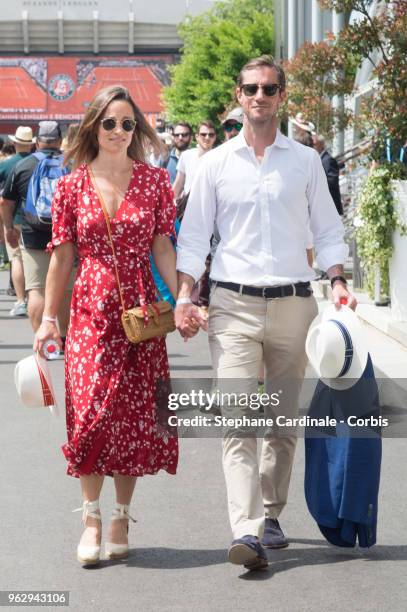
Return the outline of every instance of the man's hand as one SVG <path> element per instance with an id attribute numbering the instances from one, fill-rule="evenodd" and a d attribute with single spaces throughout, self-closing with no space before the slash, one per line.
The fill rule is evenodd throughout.
<path id="1" fill-rule="evenodd" d="M 196 335 L 200 328 L 207 330 L 208 325 L 207 321 L 208 317 L 206 312 L 193 304 L 187 303 L 189 304 L 183 304 L 177 305 L 174 314 L 176 327 L 185 341 L 186 341 Z"/>
<path id="2" fill-rule="evenodd" d="M 18 230 L 16 228 L 12 226 L 13 227 L 6 228 L 5 231 L 5 236 L 7 241 L 10 245 L 13 248 L 17 248 L 19 243 L 20 238 L 20 234 Z"/>
<path id="3" fill-rule="evenodd" d="M 332 299 L 334 303 L 337 310 L 339 310 L 342 304 L 346 304 L 350 309 L 355 310 L 357 305 L 357 301 L 354 295 L 349 292 L 346 285 L 338 280 L 334 282 L 334 285 L 332 289 Z"/>

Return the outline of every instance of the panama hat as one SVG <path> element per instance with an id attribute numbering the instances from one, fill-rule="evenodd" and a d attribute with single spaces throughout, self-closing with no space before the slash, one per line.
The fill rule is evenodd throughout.
<path id="1" fill-rule="evenodd" d="M 17 144 L 34 144 L 37 138 L 33 137 L 33 133 L 31 127 L 23 126 L 19 126 L 16 130 L 15 135 L 9 135 L 9 139 L 13 142 Z"/>
<path id="2" fill-rule="evenodd" d="M 363 330 L 356 314 L 348 307 L 343 305 L 338 311 L 332 303 L 314 319 L 309 329 L 306 341 L 306 352 L 311 364 L 324 383 L 334 389 L 340 390 L 352 387 L 362 376 L 368 360 L 368 351 L 365 345 Z"/>
<path id="3" fill-rule="evenodd" d="M 315 133 L 315 125 L 311 122 L 306 121 L 304 116 L 303 113 L 297 113 L 295 117 L 296 118 L 290 118 L 290 120 L 293 124 L 301 129 L 311 133 Z"/>
<path id="4" fill-rule="evenodd" d="M 56 399 L 48 366 L 47 361 L 37 353 L 23 359 L 18 362 L 15 367 L 14 375 L 17 392 L 24 406 L 31 408 L 36 408 L 49 407 L 52 412 L 57 409 Z"/>

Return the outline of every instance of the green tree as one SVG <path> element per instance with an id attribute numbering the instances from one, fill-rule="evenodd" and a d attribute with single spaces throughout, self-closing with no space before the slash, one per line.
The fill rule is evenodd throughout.
<path id="1" fill-rule="evenodd" d="M 353 89 L 356 66 L 353 58 L 340 47 L 324 41 L 319 43 L 306 42 L 286 65 L 288 89 L 288 99 L 287 112 L 292 118 L 299 112 L 303 113 L 307 120 L 314 123 L 317 133 L 322 134 L 327 137 L 332 137 L 334 129 L 344 129 L 351 119 L 351 113 L 345 109 L 333 109 L 332 102 L 332 96 L 350 94 Z"/>
<path id="2" fill-rule="evenodd" d="M 180 26 L 179 33 L 183 43 L 180 63 L 171 68 L 171 85 L 165 88 L 163 96 L 166 109 L 171 121 L 186 120 L 195 126 L 202 120 L 210 119 L 216 122 L 225 109 L 233 105 L 235 81 L 240 69 L 250 58 L 273 52 L 274 29 L 272 11 L 272 0 L 231 0 L 215 3 L 212 9 L 201 15 L 188 19 Z"/>
<path id="3" fill-rule="evenodd" d="M 350 119 L 349 113 L 335 113 L 331 106 L 332 96 L 353 94 L 353 79 L 357 68 L 365 58 L 373 65 L 372 79 L 377 79 L 374 89 L 366 99 L 355 121 L 362 132 L 373 133 L 378 141 L 378 150 L 383 150 L 383 137 L 391 137 L 402 142 L 407 141 L 407 60 L 407 0 L 384 0 L 374 16 L 369 13 L 374 0 L 318 0 L 322 8 L 348 14 L 352 11 L 355 17 L 336 38 L 331 33 L 325 42 L 316 44 L 306 43 L 287 66 L 289 89 L 289 113 L 302 112 L 317 125 L 323 134 L 330 136 L 333 129 L 342 129 Z"/>
<path id="4" fill-rule="evenodd" d="M 359 18 L 346 27 L 338 36 L 334 44 L 349 56 L 355 56 L 368 59 L 374 68 L 372 77 L 377 80 L 370 97 L 365 100 L 359 120 L 359 125 L 367 131 L 373 130 L 375 134 L 389 136 L 403 143 L 407 140 L 407 60 L 407 0 L 384 0 L 375 15 L 371 16 L 369 10 L 374 0 L 318 0 L 322 8 L 344 12 L 353 10 Z M 379 54 L 373 53 L 378 50 Z"/>

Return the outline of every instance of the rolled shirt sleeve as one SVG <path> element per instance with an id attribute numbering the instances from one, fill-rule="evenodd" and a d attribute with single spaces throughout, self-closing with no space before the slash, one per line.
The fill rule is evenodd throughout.
<path id="1" fill-rule="evenodd" d="M 210 240 L 213 233 L 216 210 L 216 194 L 215 183 L 211 174 L 211 166 L 206 162 L 210 161 L 206 159 L 201 162 L 193 181 L 188 201 L 177 242 L 177 270 L 193 277 L 195 281 L 199 280 L 205 270 L 205 261 L 210 249 Z"/>
<path id="2" fill-rule="evenodd" d="M 349 250 L 347 245 L 344 241 L 344 227 L 329 191 L 327 179 L 319 155 L 315 152 L 311 159 L 310 176 L 307 191 L 307 198 L 309 203 L 310 223 L 310 228 L 312 232 L 317 261 L 319 268 L 326 271 L 331 267 L 335 265 L 343 265 L 348 255 Z"/>

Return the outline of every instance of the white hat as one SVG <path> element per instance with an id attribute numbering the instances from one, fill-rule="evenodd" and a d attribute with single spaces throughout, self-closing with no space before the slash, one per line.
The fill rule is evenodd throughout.
<path id="1" fill-rule="evenodd" d="M 222 125 L 230 121 L 234 121 L 239 123 L 243 123 L 243 115 L 244 117 L 243 109 L 240 107 L 236 107 L 230 111 L 222 121 Z"/>
<path id="2" fill-rule="evenodd" d="M 14 375 L 17 392 L 22 402 L 26 407 L 35 408 L 50 407 L 51 411 L 56 410 L 56 400 L 48 367 L 47 361 L 38 354 L 34 354 L 19 361 L 15 367 Z"/>
<path id="3" fill-rule="evenodd" d="M 315 125 L 311 122 L 306 121 L 304 116 L 303 113 L 296 113 L 298 114 L 294 118 L 290 118 L 290 121 L 295 125 L 301 129 L 311 133 L 315 133 Z"/>
<path id="4" fill-rule="evenodd" d="M 360 379 L 367 365 L 368 353 L 364 340 L 363 330 L 356 314 L 348 306 L 343 306 L 337 311 L 333 303 L 314 319 L 309 329 L 306 341 L 306 352 L 311 364 L 316 371 L 319 378 L 331 388 L 341 390 L 350 388 Z"/>
<path id="5" fill-rule="evenodd" d="M 15 135 L 9 135 L 9 139 L 13 142 L 19 144 L 34 144 L 37 138 L 33 137 L 33 133 L 31 127 L 23 126 L 19 126 L 16 130 Z"/>

